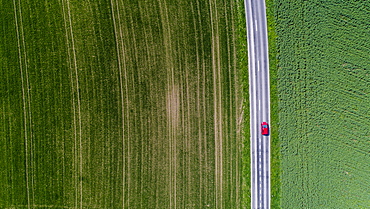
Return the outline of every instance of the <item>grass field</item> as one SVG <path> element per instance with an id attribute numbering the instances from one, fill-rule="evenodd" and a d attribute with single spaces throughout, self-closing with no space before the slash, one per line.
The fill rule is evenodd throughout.
<path id="1" fill-rule="evenodd" d="M 0 16 L 2 24 L 0 50 L 0 122 L 0 208 L 242 208 L 242 154 L 244 133 L 243 122 L 243 76 L 238 67 L 244 62 L 238 60 L 239 46 L 244 46 L 240 37 L 240 1 L 209 0 L 173 1 L 129 1 L 107 0 L 88 1 L 66 0 L 49 1 L 43 0 L 10 0 L 1 2 Z"/>
<path id="2" fill-rule="evenodd" d="M 278 67 L 279 117 L 279 137 L 281 141 L 281 208 L 368 208 L 370 204 L 369 187 L 370 171 L 370 114 L 369 110 L 370 94 L 370 64 L 369 19 L 370 5 L 369 1 L 296 1 L 276 0 L 275 4 L 277 25 Z"/>

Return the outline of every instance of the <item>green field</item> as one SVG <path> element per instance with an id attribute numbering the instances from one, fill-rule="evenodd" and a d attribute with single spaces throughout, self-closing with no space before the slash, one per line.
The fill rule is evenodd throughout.
<path id="1" fill-rule="evenodd" d="M 131 1 L 107 0 L 86 1 L 82 0 L 10 0 L 0 2 L 0 20 L 2 24 L 0 35 L 0 152 L 0 208 L 242 208 L 243 200 L 242 151 L 244 142 L 243 111 L 243 84 L 246 73 L 241 72 L 245 61 L 238 58 L 246 41 L 242 39 L 241 21 L 242 1 L 211 0 L 207 1 L 160 0 L 156 1 L 136 0 Z"/>
<path id="2" fill-rule="evenodd" d="M 333 0 L 323 1 L 314 0 L 308 1 L 298 1 L 276 0 L 275 5 L 277 40 L 279 111 L 279 130 L 281 161 L 281 208 L 287 209 L 308 208 L 369 208 L 370 204 L 369 188 L 370 172 L 370 108 L 370 44 L 369 40 L 370 28 L 370 1 L 337 1 Z"/>

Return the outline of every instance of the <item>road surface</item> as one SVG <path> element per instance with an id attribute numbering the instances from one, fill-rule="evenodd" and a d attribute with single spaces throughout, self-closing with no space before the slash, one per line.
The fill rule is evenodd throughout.
<path id="1" fill-rule="evenodd" d="M 264 0 L 245 0 L 245 8 L 247 27 L 248 50 L 249 64 L 249 81 L 250 103 L 250 108 L 251 156 L 251 209 L 270 209 L 270 136 L 261 136 L 260 125 L 262 122 L 266 122 L 270 124 L 270 99 L 268 51 L 266 11 Z"/>

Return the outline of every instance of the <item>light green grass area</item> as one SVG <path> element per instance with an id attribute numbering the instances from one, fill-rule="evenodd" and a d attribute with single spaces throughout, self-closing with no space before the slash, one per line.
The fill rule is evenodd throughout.
<path id="1" fill-rule="evenodd" d="M 250 165 L 250 122 L 249 91 L 248 54 L 247 37 L 246 24 L 244 4 L 244 0 L 238 2 L 237 8 L 238 22 L 237 32 L 238 34 L 238 63 L 237 63 L 241 78 L 242 83 L 243 95 L 244 99 L 243 103 L 243 116 L 244 120 L 243 125 L 243 137 L 244 135 L 243 143 L 242 160 L 243 191 L 242 208 L 250 208 L 251 200 L 251 189 L 250 187 L 251 183 L 250 174 L 251 176 Z"/>
<path id="2" fill-rule="evenodd" d="M 278 58 L 279 124 L 279 137 L 281 141 L 281 208 L 291 209 L 304 208 L 368 208 L 370 204 L 369 187 L 370 171 L 370 108 L 370 63 L 369 20 L 370 3 L 366 1 L 297 1 L 275 0 L 275 7 L 276 11 Z"/>
<path id="3" fill-rule="evenodd" d="M 245 102 L 243 90 L 246 58 L 241 47 L 245 47 L 245 40 L 241 39 L 242 1 L 211 0 L 207 1 L 190 0 L 126 1 L 110 0 L 85 1 L 69 0 L 48 1 L 44 0 L 10 0 L 0 2 L 0 20 L 2 27 L 0 34 L 0 147 L 0 208 L 241 208 L 243 203 L 243 159 L 244 119 L 243 106 Z"/>

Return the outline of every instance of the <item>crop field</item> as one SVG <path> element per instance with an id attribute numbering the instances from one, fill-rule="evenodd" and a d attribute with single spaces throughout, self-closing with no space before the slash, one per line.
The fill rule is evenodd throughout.
<path id="1" fill-rule="evenodd" d="M 241 1 L 212 0 L 206 1 L 159 0 L 155 1 L 139 0 L 98 0 L 94 1 L 76 0 L 10 0 L 0 2 L 0 20 L 2 27 L 0 34 L 0 174 L 0 208 L 202 208 L 242 208 L 242 185 L 243 113 L 243 81 L 238 65 L 239 32 L 238 25 Z"/>
<path id="2" fill-rule="evenodd" d="M 369 40 L 370 28 L 370 1 L 336 1 L 332 0 L 324 1 L 298 1 L 276 0 L 275 7 L 278 54 L 279 127 L 279 132 L 281 155 L 281 208 L 287 209 L 308 208 L 369 208 L 370 204 L 369 186 L 370 174 L 370 79 L 370 44 Z"/>

